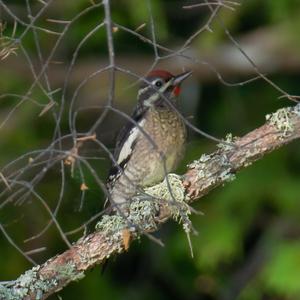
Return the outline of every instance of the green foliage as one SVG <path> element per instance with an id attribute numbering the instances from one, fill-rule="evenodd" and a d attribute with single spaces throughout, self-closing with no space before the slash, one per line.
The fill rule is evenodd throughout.
<path id="1" fill-rule="evenodd" d="M 231 263 L 233 258 L 240 255 L 241 251 L 241 246 L 240 242 L 242 235 L 241 228 L 238 223 L 238 221 L 231 218 L 227 218 L 222 215 L 215 215 L 211 214 L 210 217 L 210 221 L 207 227 L 199 228 L 200 236 L 197 240 L 197 244 L 198 252 L 195 259 L 199 269 L 216 270 L 219 265 L 226 263 Z"/>
<path id="2" fill-rule="evenodd" d="M 300 272 L 300 242 L 298 241 L 286 241 L 274 246 L 272 250 L 272 254 L 269 261 L 262 274 L 262 279 L 266 285 L 266 289 L 280 295 L 284 294 L 295 299 L 300 296 L 300 288 L 299 284 Z"/>
<path id="3" fill-rule="evenodd" d="M 267 8 L 266 11 L 269 15 L 271 20 L 275 23 L 282 21 L 287 22 L 285 21 L 290 21 L 300 12 L 299 3 L 297 0 L 281 0 L 277 1 L 267 0 L 266 3 Z"/>
<path id="4" fill-rule="evenodd" d="M 150 12 L 152 12 L 154 18 L 155 34 L 158 40 L 162 40 L 166 39 L 168 35 L 168 31 L 165 14 L 164 15 L 163 3 L 162 1 L 156 0 L 149 2 L 149 5 L 147 5 L 147 1 L 131 0 L 127 0 L 125 5 L 128 7 L 129 17 L 133 24 L 135 24 L 135 28 L 136 28 L 146 22 L 148 26 L 146 27 L 150 28 L 151 21 L 150 18 Z"/>

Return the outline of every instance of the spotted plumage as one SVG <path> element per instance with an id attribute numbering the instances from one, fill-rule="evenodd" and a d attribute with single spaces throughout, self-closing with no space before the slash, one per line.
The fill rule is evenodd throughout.
<path id="1" fill-rule="evenodd" d="M 183 120 L 174 109 L 177 105 L 177 97 L 180 92 L 180 83 L 192 73 L 186 72 L 176 76 L 164 70 L 154 70 L 146 77 L 139 90 L 138 95 L 138 103 L 132 115 L 132 122 L 128 122 L 121 131 L 118 137 L 114 154 L 115 162 L 110 171 L 107 183 L 108 189 L 110 193 L 112 204 L 122 207 L 127 205 L 140 188 L 160 182 L 168 172 L 172 171 L 177 165 L 183 154 L 186 140 L 186 129 Z M 170 101 L 171 105 L 167 102 Z"/>

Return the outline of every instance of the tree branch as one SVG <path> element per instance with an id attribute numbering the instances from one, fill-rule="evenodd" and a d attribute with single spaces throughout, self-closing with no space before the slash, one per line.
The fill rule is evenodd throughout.
<path id="1" fill-rule="evenodd" d="M 300 103 L 294 107 L 284 108 L 272 114 L 267 116 L 267 123 L 240 138 L 233 138 L 229 135 L 226 139 L 227 143 L 218 145 L 218 149 L 210 155 L 204 154 L 196 161 L 189 165 L 187 172 L 182 176 L 168 176 L 168 185 L 164 182 L 145 190 L 148 193 L 156 198 L 160 198 L 160 201 L 151 201 L 151 206 L 147 206 L 144 200 L 138 200 L 132 203 L 129 216 L 126 221 L 120 216 L 105 216 L 98 225 L 98 230 L 76 242 L 70 249 L 59 255 L 50 259 L 40 266 L 35 267 L 21 275 L 17 280 L 0 284 L 0 299 L 14 300 L 25 299 L 44 299 L 63 288 L 71 282 L 83 278 L 85 271 L 103 262 L 112 255 L 120 254 L 128 249 L 130 241 L 139 237 L 144 233 L 158 230 L 160 224 L 177 215 L 182 217 L 182 206 L 176 211 L 174 201 L 181 204 L 190 203 L 202 197 L 210 191 L 218 186 L 234 179 L 236 172 L 250 165 L 257 160 L 261 159 L 264 155 L 300 137 Z M 165 186 L 172 186 L 171 195 L 172 201 L 168 200 L 170 196 L 170 190 L 166 192 Z"/>

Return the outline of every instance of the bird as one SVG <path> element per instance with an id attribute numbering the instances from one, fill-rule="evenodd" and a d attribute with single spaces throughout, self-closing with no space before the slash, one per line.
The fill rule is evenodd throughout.
<path id="1" fill-rule="evenodd" d="M 110 196 L 109 198 L 114 210 L 126 215 L 128 212 L 132 197 L 136 195 L 139 190 L 157 183 L 161 182 L 167 174 L 175 169 L 184 154 L 187 136 L 187 131 L 183 118 L 178 112 L 178 97 L 181 91 L 181 83 L 191 75 L 191 71 L 182 72 L 178 75 L 174 75 L 166 70 L 157 69 L 150 72 L 142 81 L 137 96 L 137 104 L 132 114 L 130 119 L 120 131 L 116 140 L 116 144 L 113 156 L 114 160 L 107 179 L 107 188 Z"/>

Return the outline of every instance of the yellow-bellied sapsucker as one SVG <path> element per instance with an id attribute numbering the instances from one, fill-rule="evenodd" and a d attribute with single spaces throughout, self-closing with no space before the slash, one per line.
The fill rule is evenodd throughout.
<path id="1" fill-rule="evenodd" d="M 138 103 L 131 117 L 132 121 L 128 122 L 120 132 L 117 140 L 114 154 L 115 162 L 112 167 L 109 174 L 107 185 L 113 207 L 115 205 L 115 210 L 126 211 L 130 203 L 131 198 L 136 194 L 139 188 L 155 184 L 159 182 L 171 171 L 176 167 L 183 154 L 186 141 L 186 128 L 184 122 L 174 108 L 177 107 L 177 98 L 180 93 L 180 85 L 184 79 L 190 76 L 191 72 L 185 72 L 175 76 L 168 72 L 163 70 L 154 70 L 147 75 L 138 92 Z"/>

